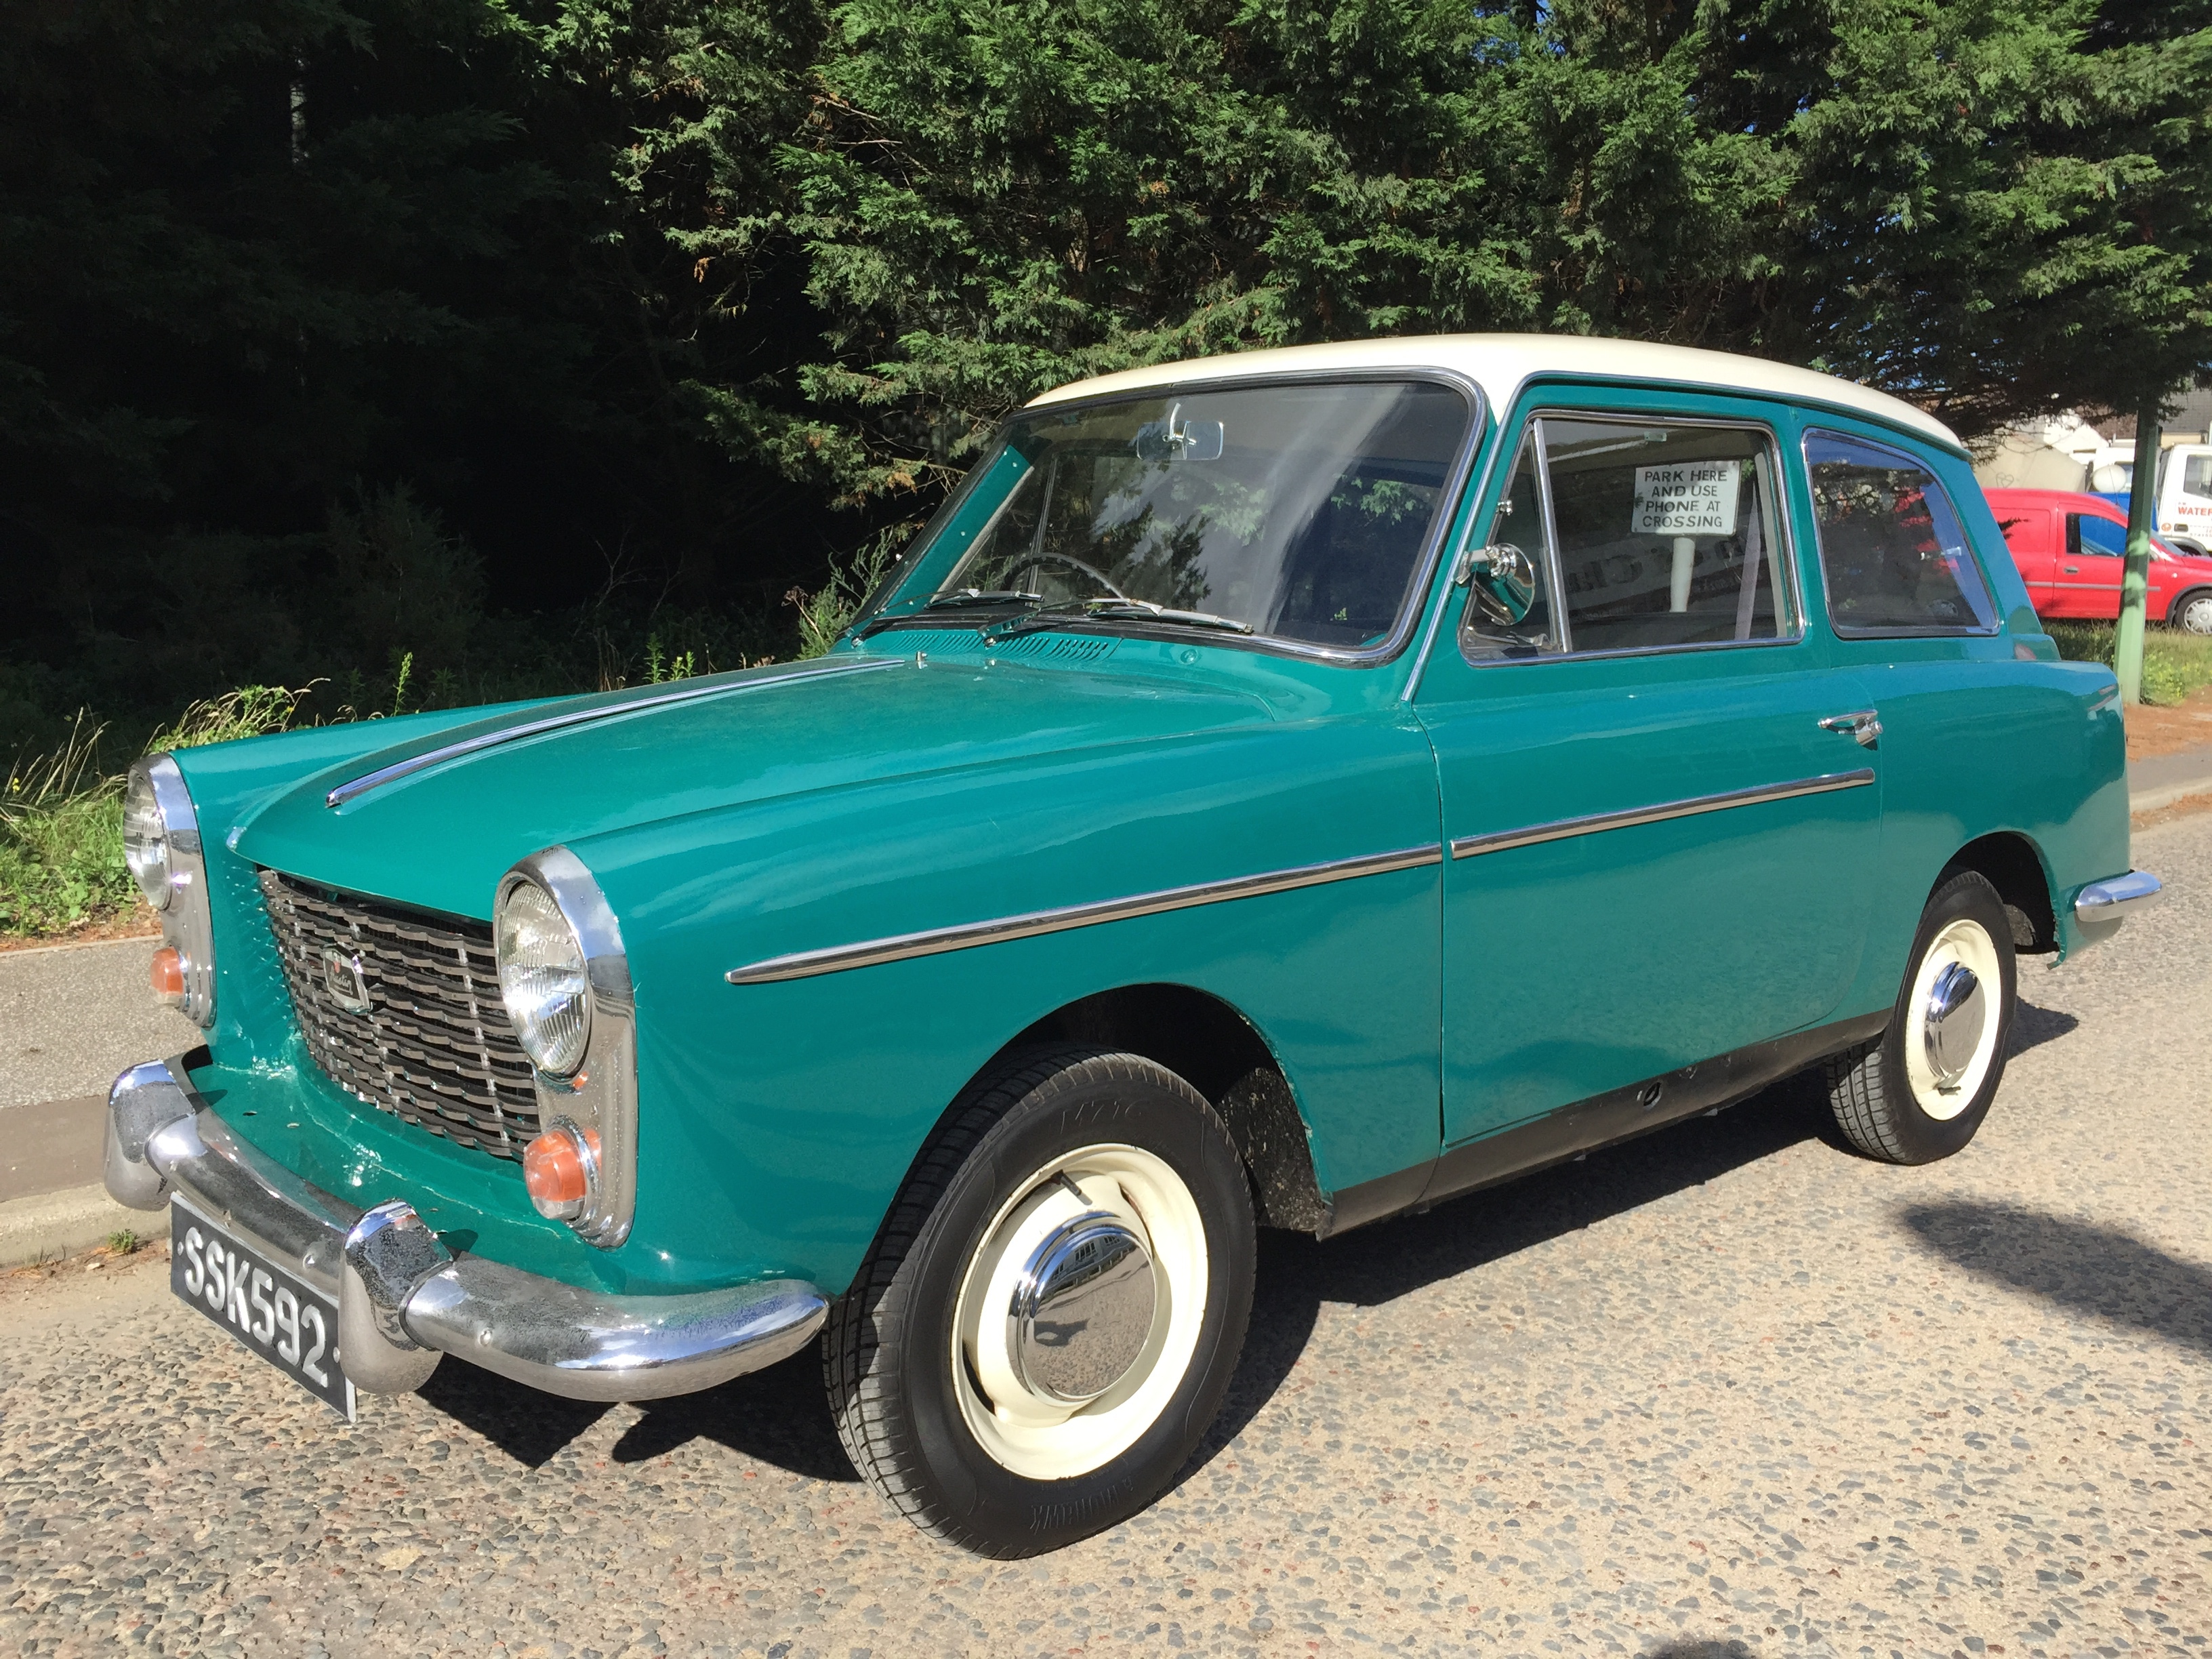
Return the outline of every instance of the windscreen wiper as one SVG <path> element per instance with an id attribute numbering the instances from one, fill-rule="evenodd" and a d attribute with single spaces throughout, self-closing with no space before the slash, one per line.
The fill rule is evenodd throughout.
<path id="1" fill-rule="evenodd" d="M 854 638 L 863 639 L 897 621 L 908 619 L 924 612 L 940 610 L 1041 603 L 1043 595 L 1020 590 L 987 590 L 969 588 L 934 594 L 918 602 L 908 601 L 900 609 L 879 613 L 854 630 Z"/>
<path id="2" fill-rule="evenodd" d="M 1141 620 L 1249 635 L 1255 631 L 1250 624 L 1217 614 L 1166 607 L 1142 600 L 1126 599 L 1096 598 L 1039 608 L 982 629 L 987 644 L 1073 620 Z"/>

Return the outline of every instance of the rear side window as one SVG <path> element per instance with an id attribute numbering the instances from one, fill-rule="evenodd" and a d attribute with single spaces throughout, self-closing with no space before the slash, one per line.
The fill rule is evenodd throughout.
<path id="1" fill-rule="evenodd" d="M 2127 532 L 2124 526 L 2095 514 L 2069 514 L 2068 517 L 2068 553 L 2099 556 L 2125 556 Z"/>
<path id="2" fill-rule="evenodd" d="M 1899 451 L 1840 434 L 1814 432 L 1806 437 L 1806 454 L 1823 574 L 1832 626 L 1842 635 L 1947 633 L 1993 629 L 1996 612 L 1954 509 L 1937 480 L 1924 465 Z"/>

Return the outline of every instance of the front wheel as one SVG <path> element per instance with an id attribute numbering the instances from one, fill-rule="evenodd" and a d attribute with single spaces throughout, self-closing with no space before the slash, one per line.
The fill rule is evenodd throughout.
<path id="1" fill-rule="evenodd" d="M 828 1323 L 824 1374 L 843 1445 L 867 1483 L 922 1530 L 981 1555 L 1013 1558 L 1053 1549 L 1103 1529 L 1146 1506 L 1178 1471 L 1215 1415 L 1240 1353 L 1253 1292 L 1255 1224 L 1243 1165 L 1218 1116 L 1182 1079 L 1135 1054 L 1064 1049 L 1030 1057 L 963 1103 L 917 1164 L 861 1273 Z"/>
<path id="2" fill-rule="evenodd" d="M 1924 908 L 1902 989 L 1882 1037 L 1826 1061 L 1827 1090 L 1838 1127 L 1857 1151 L 1881 1161 L 1906 1164 L 1929 1163 L 1958 1152 L 1972 1139 L 1989 1109 L 2002 1079 L 2016 992 L 2016 967 L 2009 921 L 1996 889 L 1979 873 L 1966 871 L 1942 884 Z"/>

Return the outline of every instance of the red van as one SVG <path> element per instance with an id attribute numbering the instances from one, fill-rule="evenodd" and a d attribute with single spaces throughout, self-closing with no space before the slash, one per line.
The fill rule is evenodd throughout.
<path id="1" fill-rule="evenodd" d="M 2125 514 L 2098 496 L 2081 492 L 1996 488 L 1984 493 L 2040 617 L 2115 620 L 2118 614 L 2127 529 Z M 2212 634 L 2212 559 L 2184 555 L 2154 536 L 2147 616 L 2199 634 Z"/>

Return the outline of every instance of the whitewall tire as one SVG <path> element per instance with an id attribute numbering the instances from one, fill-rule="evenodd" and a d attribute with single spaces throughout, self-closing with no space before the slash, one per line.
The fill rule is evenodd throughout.
<path id="1" fill-rule="evenodd" d="M 1870 1158 L 1897 1164 L 1921 1164 L 1949 1156 L 1968 1144 L 1986 1115 L 2001 1081 L 2016 994 L 2016 964 L 2008 915 L 1994 887 L 1977 872 L 1949 877 L 1930 897 L 1917 932 L 1901 990 L 1882 1037 L 1831 1058 L 1825 1065 L 1828 1092 L 1839 1128 L 1855 1147 Z"/>
<path id="2" fill-rule="evenodd" d="M 978 1553 L 1006 1558 L 1051 1550 L 1102 1529 L 1148 1504 L 1183 1465 L 1218 1410 L 1241 1350 L 1253 1289 L 1255 1224 L 1246 1173 L 1226 1130 L 1208 1103 L 1178 1076 L 1136 1054 L 1060 1048 L 1019 1057 L 963 1097 L 920 1158 L 853 1288 L 833 1311 L 825 1333 L 825 1376 L 842 1440 L 864 1480 L 922 1530 Z"/>

